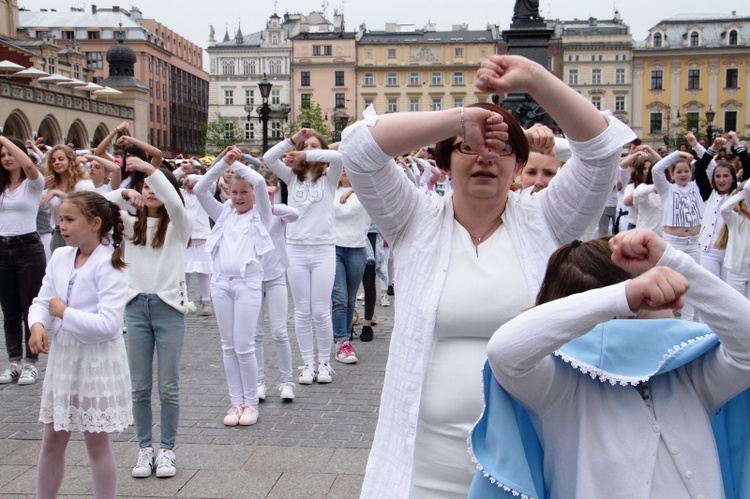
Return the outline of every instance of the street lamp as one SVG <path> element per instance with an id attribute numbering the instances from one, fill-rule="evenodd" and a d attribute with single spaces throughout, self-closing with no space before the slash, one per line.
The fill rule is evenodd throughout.
<path id="1" fill-rule="evenodd" d="M 268 148 L 268 122 L 270 114 L 270 108 L 268 103 L 268 99 L 271 91 L 272 85 L 267 79 L 264 72 L 262 81 L 258 84 L 262 99 L 262 106 L 258 108 L 259 119 L 262 123 L 262 145 L 263 153 L 267 152 Z"/>
<path id="2" fill-rule="evenodd" d="M 712 126 L 713 121 L 716 113 L 713 111 L 711 106 L 709 106 L 709 110 L 705 114 L 707 122 L 707 146 L 710 147 L 713 142 L 713 134 L 714 130 Z"/>

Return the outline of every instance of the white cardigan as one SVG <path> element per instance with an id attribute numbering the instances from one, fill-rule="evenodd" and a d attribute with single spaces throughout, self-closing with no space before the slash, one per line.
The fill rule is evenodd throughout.
<path id="1" fill-rule="evenodd" d="M 740 273 L 743 259 L 748 244 L 750 244 L 750 222 L 745 216 L 734 211 L 734 207 L 741 201 L 750 199 L 750 182 L 746 182 L 742 192 L 738 192 L 727 199 L 721 207 L 721 215 L 729 230 L 727 247 L 725 253 L 724 260 L 724 264 L 728 269 L 734 273 Z"/>
<path id="2" fill-rule="evenodd" d="M 668 246 L 659 264 L 673 268 L 685 276 L 692 284 L 685 297 L 695 304 L 705 321 L 717 335 L 721 343 L 719 347 L 682 367 L 651 379 L 648 384 L 650 400 L 646 404 L 633 386 L 610 386 L 558 360 L 551 354 L 564 344 L 617 315 L 631 315 L 623 283 L 578 294 L 534 308 L 502 326 L 488 343 L 488 359 L 494 375 L 503 388 L 528 410 L 545 452 L 544 464 L 545 482 L 551 497 L 610 498 L 691 497 L 724 498 L 721 469 L 710 419 L 724 403 L 750 386 L 750 302 L 683 253 Z"/>
<path id="3" fill-rule="evenodd" d="M 67 302 L 68 285 L 78 249 L 74 247 L 63 247 L 54 252 L 48 263 L 42 285 L 29 310 L 28 321 L 30 327 L 39 322 L 52 334 L 57 334 L 62 328 L 63 334 L 70 333 L 80 342 L 89 344 L 109 341 L 121 336 L 125 305 L 128 299 L 128 274 L 126 270 L 118 270 L 113 267 L 111 262 L 113 246 L 101 244 L 97 247 L 78 271 L 62 320 L 49 314 L 49 301 L 55 297 Z"/>
<path id="4" fill-rule="evenodd" d="M 347 173 L 359 199 L 394 251 L 396 280 L 399 284 L 399 297 L 381 401 L 379 418 L 362 489 L 362 498 L 408 497 L 411 491 L 414 449 L 422 384 L 431 348 L 439 301 L 448 267 L 454 218 L 452 196 L 429 196 L 415 188 L 392 159 L 376 143 L 363 121 L 346 129 L 340 148 Z M 622 145 L 635 139 L 634 133 L 620 121 L 610 117 L 608 130 L 586 142 L 569 141 L 574 154 L 546 189 L 534 195 L 511 192 L 502 218 L 508 229 L 526 277 L 532 303 L 540 285 L 548 257 L 560 245 L 579 237 L 599 215 L 615 181 Z"/>

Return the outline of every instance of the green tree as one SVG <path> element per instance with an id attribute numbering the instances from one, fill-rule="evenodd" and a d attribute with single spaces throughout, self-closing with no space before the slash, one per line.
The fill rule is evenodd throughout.
<path id="1" fill-rule="evenodd" d="M 314 129 L 322 135 L 329 141 L 331 140 L 331 132 L 325 119 L 324 114 L 319 104 L 315 103 L 311 99 L 302 102 L 300 106 L 300 111 L 293 124 L 290 133 L 294 134 L 302 128 L 310 128 Z"/>
<path id="2" fill-rule="evenodd" d="M 233 145 L 238 144 L 244 141 L 244 131 L 235 121 L 226 119 L 219 114 L 214 121 L 209 121 L 206 126 L 206 132 L 204 138 L 204 149 L 205 153 L 218 154 L 227 147 Z"/>

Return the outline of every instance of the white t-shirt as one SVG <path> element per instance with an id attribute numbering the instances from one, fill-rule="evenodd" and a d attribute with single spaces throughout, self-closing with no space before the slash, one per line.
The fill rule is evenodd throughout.
<path id="1" fill-rule="evenodd" d="M 13 190 L 6 188 L 0 195 L 0 236 L 13 236 L 36 232 L 37 228 L 36 219 L 45 184 L 44 178 L 40 173 L 36 180 L 25 179 Z"/>

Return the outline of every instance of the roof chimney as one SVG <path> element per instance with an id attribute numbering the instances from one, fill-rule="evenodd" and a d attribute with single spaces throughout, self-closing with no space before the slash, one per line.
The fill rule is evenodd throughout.
<path id="1" fill-rule="evenodd" d="M 97 6 L 94 4 L 92 4 L 91 7 L 92 14 L 96 14 L 97 12 Z"/>

